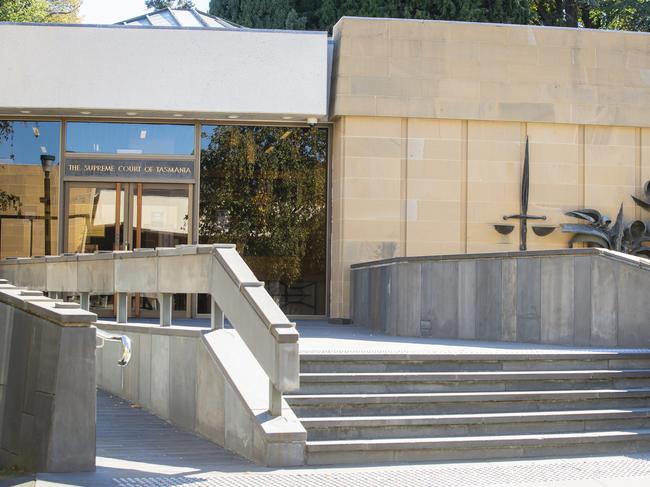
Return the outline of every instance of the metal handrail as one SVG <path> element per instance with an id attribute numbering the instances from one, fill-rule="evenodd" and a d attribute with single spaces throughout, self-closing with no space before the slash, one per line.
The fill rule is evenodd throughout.
<path id="1" fill-rule="evenodd" d="M 96 345 L 97 350 L 104 347 L 106 341 L 117 342 L 121 343 L 121 349 L 120 358 L 117 362 L 118 366 L 124 367 L 128 364 L 132 356 L 132 346 L 130 338 L 125 335 L 115 335 L 103 330 L 97 328 L 96 333 L 97 339 L 102 342 Z"/>

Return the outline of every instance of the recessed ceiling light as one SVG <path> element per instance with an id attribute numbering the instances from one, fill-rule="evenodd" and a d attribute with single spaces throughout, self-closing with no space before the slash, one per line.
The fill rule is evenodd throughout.
<path id="1" fill-rule="evenodd" d="M 31 113 L 31 111 L 29 110 L 20 110 L 20 113 L 27 114 Z"/>
<path id="2" fill-rule="evenodd" d="M 84 115 L 88 115 L 92 113 L 91 111 L 81 111 L 80 113 Z"/>
<path id="3" fill-rule="evenodd" d="M 137 112 L 127 112 L 125 113 L 129 116 L 133 116 L 137 115 Z"/>
<path id="4" fill-rule="evenodd" d="M 177 114 L 173 114 L 174 117 L 183 117 L 183 114 L 175 113 Z"/>
<path id="5" fill-rule="evenodd" d="M 285 120 L 290 120 L 294 118 L 291 116 L 283 116 L 282 119 Z"/>
<path id="6" fill-rule="evenodd" d="M 228 118 L 231 119 L 235 119 L 239 118 L 239 115 L 228 115 L 227 119 Z"/>

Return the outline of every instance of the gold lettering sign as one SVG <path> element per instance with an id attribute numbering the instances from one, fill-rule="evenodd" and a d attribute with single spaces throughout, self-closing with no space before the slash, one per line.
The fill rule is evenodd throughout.
<path id="1" fill-rule="evenodd" d="M 136 160 L 132 161 L 118 160 L 101 160 L 67 159 L 64 164 L 65 170 L 64 177 L 76 178 L 109 179 L 118 181 L 122 179 L 137 180 L 194 180 L 194 161 L 188 160 L 177 161 L 149 160 Z"/>

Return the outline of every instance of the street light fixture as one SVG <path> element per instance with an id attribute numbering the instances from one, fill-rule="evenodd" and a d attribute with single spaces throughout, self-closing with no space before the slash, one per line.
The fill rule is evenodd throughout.
<path id="1" fill-rule="evenodd" d="M 55 160 L 55 156 L 48 154 L 42 154 L 40 157 L 42 169 L 44 173 L 44 195 L 40 200 L 44 205 L 44 240 L 45 242 L 44 255 L 51 255 L 51 200 L 50 196 L 51 185 L 50 174 Z"/>

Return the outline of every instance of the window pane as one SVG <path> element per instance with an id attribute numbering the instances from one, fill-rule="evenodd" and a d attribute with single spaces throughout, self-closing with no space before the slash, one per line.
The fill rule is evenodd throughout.
<path id="1" fill-rule="evenodd" d="M 134 123 L 100 123 L 72 122 L 67 124 L 66 141 L 66 152 L 85 153 L 118 154 L 154 154 L 177 155 L 194 155 L 195 130 L 193 125 L 140 124 Z"/>
<path id="2" fill-rule="evenodd" d="M 234 243 L 258 278 L 265 282 L 267 289 L 287 314 L 325 314 L 327 199 L 327 130 L 318 128 L 228 126 L 203 126 L 202 132 L 201 174 L 199 230 L 201 243 Z"/>
<path id="3" fill-rule="evenodd" d="M 60 122 L 22 121 L 0 121 L 0 258 L 52 254 L 57 254 L 58 231 L 59 171 Z M 42 167 L 41 160 L 42 154 L 55 158 L 47 165 Z M 49 198 L 44 197 L 49 190 Z"/>

